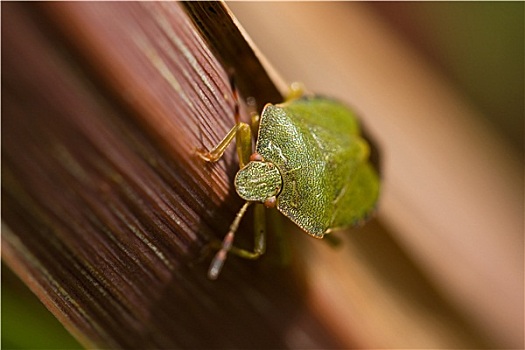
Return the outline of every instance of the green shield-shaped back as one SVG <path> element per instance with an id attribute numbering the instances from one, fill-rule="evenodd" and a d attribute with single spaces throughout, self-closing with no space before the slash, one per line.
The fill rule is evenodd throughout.
<path id="1" fill-rule="evenodd" d="M 374 209 L 379 193 L 379 176 L 369 162 L 369 146 L 361 136 L 358 122 L 353 112 L 339 102 L 317 97 L 294 100 L 278 105 L 267 105 L 262 112 L 256 150 L 267 161 L 273 162 L 279 169 L 283 178 L 283 186 L 278 198 L 277 209 L 311 235 L 320 238 L 326 233 L 334 229 L 355 225 L 364 220 Z"/>

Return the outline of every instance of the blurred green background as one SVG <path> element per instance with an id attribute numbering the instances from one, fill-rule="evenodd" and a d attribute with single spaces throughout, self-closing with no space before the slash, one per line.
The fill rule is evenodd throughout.
<path id="1" fill-rule="evenodd" d="M 442 72 L 499 133 L 523 158 L 524 98 L 524 2 L 375 2 L 367 4 L 383 20 L 408 41 Z M 71 349 L 81 347 L 10 270 L 2 263 L 2 295 L 1 349 Z"/>
<path id="2" fill-rule="evenodd" d="M 491 122 L 494 127 L 523 158 L 524 140 L 524 60 L 524 2 L 375 2 L 368 4 L 384 19 L 443 72 L 474 107 Z"/>
<path id="3" fill-rule="evenodd" d="M 1 280 L 2 285 L 1 296 L 1 349 L 77 349 L 81 348 L 77 341 L 72 337 L 58 321 L 43 305 L 36 297 L 9 268 L 2 263 Z"/>

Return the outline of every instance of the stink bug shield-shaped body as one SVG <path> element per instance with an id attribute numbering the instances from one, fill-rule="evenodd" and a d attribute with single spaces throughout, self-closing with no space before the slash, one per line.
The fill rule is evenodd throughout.
<path id="1" fill-rule="evenodd" d="M 319 238 L 335 229 L 355 225 L 366 218 L 375 206 L 379 191 L 379 179 L 376 172 L 368 161 L 370 150 L 368 144 L 360 135 L 360 128 L 354 114 L 347 108 L 338 102 L 323 98 L 314 97 L 297 99 L 280 105 L 267 105 L 261 116 L 256 152 L 261 155 L 264 161 L 275 165 L 282 178 L 282 188 L 277 198 L 277 209 L 309 234 Z M 242 193 L 238 191 L 241 197 L 249 201 Z M 239 174 L 245 170 L 241 169 Z"/>
<path id="2" fill-rule="evenodd" d="M 200 157 L 208 161 L 217 161 L 236 135 L 240 167 L 235 179 L 235 187 L 239 196 L 247 201 L 239 212 L 223 242 L 222 246 L 210 266 L 209 277 L 213 279 L 217 277 L 229 251 L 245 258 L 257 258 L 265 251 L 265 234 L 261 224 L 263 210 L 256 208 L 255 248 L 253 252 L 235 248 L 232 244 L 234 235 L 241 219 L 250 203 L 262 203 L 268 207 L 275 207 L 307 233 L 317 238 L 321 238 L 332 230 L 356 225 L 365 221 L 374 209 L 379 195 L 380 182 L 378 174 L 369 161 L 370 147 L 362 136 L 357 118 L 352 111 L 337 101 L 316 96 L 293 99 L 277 105 L 266 104 L 258 121 L 259 125 L 255 152 L 251 155 L 251 137 L 250 126 L 239 121 L 221 143 L 210 152 L 199 152 Z"/>

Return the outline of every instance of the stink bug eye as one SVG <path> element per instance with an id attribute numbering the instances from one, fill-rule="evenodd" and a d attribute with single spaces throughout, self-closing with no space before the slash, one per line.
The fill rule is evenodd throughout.
<path id="1" fill-rule="evenodd" d="M 262 161 L 263 159 L 261 155 L 257 153 L 253 153 L 250 157 L 250 161 Z"/>
<path id="2" fill-rule="evenodd" d="M 276 196 L 274 196 L 267 198 L 263 203 L 265 207 L 270 208 L 274 208 L 276 206 L 277 202 Z"/>
<path id="3" fill-rule="evenodd" d="M 242 218 L 251 203 L 277 209 L 307 233 L 316 238 L 320 238 L 334 230 L 356 225 L 365 221 L 374 210 L 379 196 L 380 182 L 378 173 L 369 160 L 370 146 L 362 135 L 359 123 L 353 111 L 337 101 L 317 96 L 303 97 L 301 88 L 292 88 L 289 99 L 278 105 L 267 104 L 259 117 L 252 118 L 252 126 L 240 121 L 238 103 L 235 109 L 235 125 L 220 143 L 211 152 L 199 152 L 199 156 L 206 161 L 218 161 L 235 136 L 240 168 L 235 178 L 234 184 L 237 192 L 246 202 L 239 211 L 222 243 L 221 248 L 211 263 L 208 276 L 212 279 L 217 279 L 229 251 L 248 260 L 258 258 L 265 250 L 265 229 L 255 229 L 255 246 L 253 252 L 233 247 L 234 236 Z M 255 153 L 251 148 L 252 129 L 257 131 Z M 264 227 L 260 222 L 256 222 L 257 227 Z M 263 216 L 256 219 L 264 221 Z M 233 97 L 237 98 L 236 90 Z"/>

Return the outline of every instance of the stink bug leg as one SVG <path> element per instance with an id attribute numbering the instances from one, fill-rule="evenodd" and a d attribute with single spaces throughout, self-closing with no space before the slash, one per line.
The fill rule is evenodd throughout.
<path id="1" fill-rule="evenodd" d="M 231 129 L 221 142 L 210 151 L 209 152 L 201 150 L 197 150 L 197 155 L 204 160 L 210 162 L 216 162 L 221 158 L 225 151 L 227 147 L 232 141 L 238 132 L 241 125 L 242 124 L 238 123 Z"/>
<path id="2" fill-rule="evenodd" d="M 208 162 L 215 162 L 220 159 L 229 145 L 235 136 L 237 140 L 237 152 L 240 160 L 244 159 L 248 159 L 251 153 L 251 138 L 250 127 L 245 123 L 240 122 L 240 116 L 237 92 L 234 86 L 233 79 L 229 79 L 231 84 L 235 102 L 235 107 L 234 115 L 236 123 L 219 144 L 210 151 L 198 150 L 197 153 L 199 157 Z M 246 153 L 250 153 L 248 154 L 246 158 Z M 245 130 L 247 127 L 248 131 Z M 243 163 L 241 167 L 245 164 Z"/>
<path id="3" fill-rule="evenodd" d="M 290 85 L 290 90 L 288 94 L 285 99 L 285 101 L 290 101 L 301 98 L 305 93 L 305 89 L 302 83 L 296 82 L 295 82 Z"/>
<path id="4" fill-rule="evenodd" d="M 241 221 L 249 206 L 252 202 L 247 200 L 237 214 L 222 242 L 221 247 L 211 262 L 208 272 L 208 277 L 213 280 L 217 278 L 223 266 L 229 252 L 247 259 L 256 259 L 265 252 L 266 246 L 265 212 L 262 204 L 256 202 L 254 212 L 254 250 L 250 251 L 235 247 L 233 243 L 235 235 Z M 240 117 L 237 93 L 232 80 L 231 82 L 235 101 L 235 125 L 218 145 L 208 152 L 199 150 L 197 153 L 204 161 L 214 162 L 220 159 L 235 136 L 236 142 L 236 148 L 239 161 L 239 167 L 243 169 L 250 160 L 252 153 L 252 129 L 255 134 L 258 128 L 259 118 L 252 115 L 252 124 L 251 126 L 246 123 L 240 122 Z"/>
<path id="5" fill-rule="evenodd" d="M 217 279 L 227 257 L 227 253 L 230 252 L 240 257 L 247 259 L 257 259 L 265 252 L 266 246 L 266 239 L 265 216 L 264 208 L 260 203 L 255 204 L 254 215 L 254 248 L 253 252 L 235 247 L 233 243 L 235 233 L 237 230 L 241 220 L 245 213 L 248 207 L 252 202 L 247 201 L 240 209 L 230 227 L 230 229 L 223 240 L 221 249 L 216 254 L 210 265 L 208 272 L 208 277 L 213 280 Z"/>

